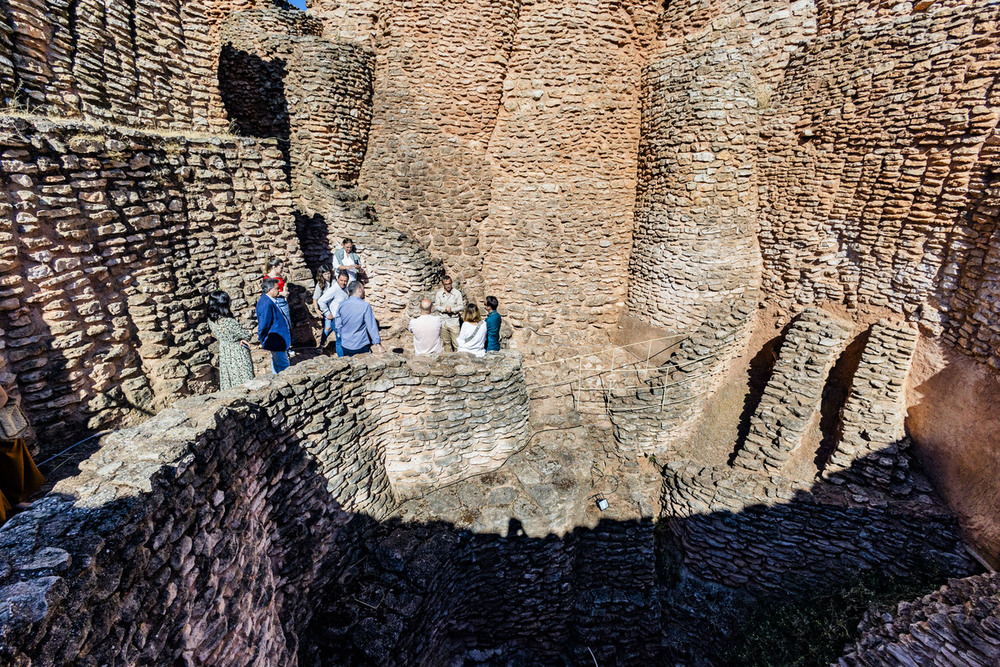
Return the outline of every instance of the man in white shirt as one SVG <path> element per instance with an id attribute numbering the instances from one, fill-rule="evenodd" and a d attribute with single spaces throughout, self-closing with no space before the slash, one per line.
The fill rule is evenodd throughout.
<path id="1" fill-rule="evenodd" d="M 464 307 L 464 300 L 460 291 L 453 288 L 453 280 L 447 274 L 442 281 L 442 288 L 437 291 L 433 304 L 433 309 L 442 318 L 441 338 L 444 351 L 456 351 L 461 322 L 459 318 Z"/>
<path id="2" fill-rule="evenodd" d="M 342 347 L 341 336 L 337 326 L 337 320 L 340 304 L 349 297 L 346 288 L 348 284 L 348 275 L 345 270 L 337 273 L 337 281 L 331 284 L 318 300 L 318 306 L 324 317 L 324 332 L 328 333 L 331 331 L 335 332 L 336 340 L 336 350 L 338 356 L 344 356 Z"/>
<path id="3" fill-rule="evenodd" d="M 334 253 L 332 262 L 334 274 L 338 276 L 341 271 L 345 271 L 348 273 L 349 281 L 361 280 L 361 282 L 367 282 L 366 264 L 364 260 L 356 250 L 354 243 L 349 237 L 342 240 L 342 248 L 337 249 Z"/>
<path id="4" fill-rule="evenodd" d="M 421 316 L 411 319 L 408 328 L 413 333 L 414 341 L 414 351 L 416 355 L 438 353 L 442 352 L 442 343 L 441 339 L 442 321 L 440 317 L 432 314 L 432 303 L 430 299 L 424 299 L 420 305 Z"/>

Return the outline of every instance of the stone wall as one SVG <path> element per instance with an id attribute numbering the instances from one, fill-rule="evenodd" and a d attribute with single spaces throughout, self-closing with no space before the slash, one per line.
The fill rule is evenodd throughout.
<path id="1" fill-rule="evenodd" d="M 280 152 L 273 143 L 244 139 L 160 135 L 82 124 L 6 119 L 0 122 L 0 156 L 3 172 L 0 194 L 0 343 L 14 373 L 22 404 L 38 431 L 44 453 L 85 429 L 104 429 L 153 412 L 178 395 L 210 391 L 215 385 L 209 332 L 203 311 L 206 293 L 223 288 L 233 297 L 233 311 L 249 329 L 266 256 L 284 256 L 294 282 L 310 280 L 300 255 Z"/>
<path id="2" fill-rule="evenodd" d="M 876 569 L 904 576 L 915 568 L 932 562 L 954 576 L 973 574 L 977 567 L 966 552 L 956 519 L 937 498 L 915 464 L 907 467 L 906 479 L 896 480 L 894 490 L 884 491 L 851 485 L 818 483 L 809 488 L 779 475 L 759 475 L 730 468 L 703 467 L 689 462 L 672 462 L 665 467 L 664 521 L 668 522 L 678 557 L 692 574 L 701 579 L 771 597 L 798 596 L 839 582 L 862 569 Z M 900 455 L 913 459 L 905 449 Z"/>
<path id="3" fill-rule="evenodd" d="M 223 13 L 249 4 L 248 0 L 201 0 L 193 2 L 158 2 L 154 0 L 80 0 L 74 3 L 57 0 L 10 0 L 0 5 L 0 99 L 19 108 L 27 107 L 60 116 L 78 116 L 150 128 L 205 129 L 225 126 L 216 81 L 217 45 L 215 41 L 216 23 Z"/>
<path id="4" fill-rule="evenodd" d="M 372 78 L 373 58 L 371 52 L 355 45 L 336 43 L 321 38 L 322 23 L 298 11 L 269 8 L 237 13 L 228 18 L 221 28 L 222 57 L 220 64 L 220 83 L 229 117 L 246 133 L 277 138 L 288 152 L 293 193 L 302 189 L 302 182 L 317 176 L 332 182 L 356 183 L 368 143 L 372 111 Z"/>
<path id="5" fill-rule="evenodd" d="M 995 318 L 993 261 L 995 221 L 991 182 L 996 163 L 994 131 L 999 116 L 990 91 L 1000 59 L 995 36 L 1000 3 L 989 1 L 938 7 L 884 21 L 847 26 L 809 41 L 792 56 L 782 83 L 774 90 L 772 111 L 762 117 L 760 154 L 768 157 L 761 164 L 761 243 L 765 264 L 765 289 L 783 305 L 831 300 L 862 308 L 887 308 L 921 322 L 931 333 L 942 333 L 967 353 L 996 364 L 994 327 L 982 324 Z"/>
<path id="6" fill-rule="evenodd" d="M 986 667 L 1000 662 L 1000 634 L 996 621 L 1000 613 L 1000 575 L 994 573 L 951 581 L 938 591 L 918 600 L 900 603 L 894 612 L 878 615 L 868 614 L 860 625 L 861 638 L 848 648 L 836 664 L 842 667 L 893 667 L 900 664 L 931 665 L 958 664 L 973 667 Z"/>
<path id="7" fill-rule="evenodd" d="M 299 634 L 310 620 L 314 597 L 348 568 L 351 553 L 372 521 L 382 519 L 401 498 L 456 477 L 488 471 L 526 443 L 527 397 L 518 357 L 501 352 L 482 360 L 465 355 L 448 355 L 427 363 L 407 362 L 399 357 L 313 360 L 297 365 L 275 379 L 261 379 L 220 395 L 185 399 L 139 427 L 110 435 L 97 455 L 82 464 L 82 474 L 59 483 L 50 495 L 10 521 L 0 533 L 0 594 L 7 610 L 0 622 L 0 655 L 14 664 L 47 665 L 79 660 L 114 665 L 183 660 L 204 664 L 286 664 L 295 663 Z M 414 431 L 401 429 L 396 417 L 405 411 Z"/>

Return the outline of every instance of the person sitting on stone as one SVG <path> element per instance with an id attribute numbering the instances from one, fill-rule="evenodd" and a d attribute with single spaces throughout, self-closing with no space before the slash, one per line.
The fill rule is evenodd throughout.
<path id="1" fill-rule="evenodd" d="M 420 316 L 410 320 L 408 330 L 413 333 L 414 343 L 414 353 L 418 355 L 438 353 L 442 351 L 441 331 L 442 327 L 442 322 L 439 316 L 431 314 L 433 306 L 431 300 L 424 298 L 420 304 Z"/>
<path id="2" fill-rule="evenodd" d="M 349 283 L 347 271 L 340 271 L 337 277 L 337 281 L 331 284 L 319 299 L 319 308 L 324 318 L 324 341 L 329 332 L 335 332 L 335 345 L 337 356 L 344 357 L 342 342 L 342 337 L 338 323 L 339 306 L 350 297 L 346 289 Z"/>
<path id="3" fill-rule="evenodd" d="M 342 241 L 342 247 L 337 249 L 334 253 L 333 260 L 333 265 L 334 273 L 338 275 L 342 271 L 347 271 L 349 278 L 349 282 L 359 281 L 366 284 L 368 280 L 366 263 L 357 251 L 351 238 L 344 238 Z"/>
<path id="4" fill-rule="evenodd" d="M 262 286 L 263 293 L 257 303 L 256 308 L 258 323 L 258 334 L 261 346 L 271 353 L 272 365 L 272 373 L 277 374 L 289 367 L 288 350 L 291 344 L 290 324 L 278 305 L 277 300 L 280 293 L 278 280 L 273 278 L 264 278 Z"/>
<path id="5" fill-rule="evenodd" d="M 4 523 L 15 511 L 26 509 L 25 501 L 41 488 L 45 481 L 35 464 L 20 433 L 26 431 L 28 426 L 17 406 L 8 405 L 9 397 L 5 390 L 0 385 L 0 524 Z"/>
<path id="6" fill-rule="evenodd" d="M 478 357 L 485 357 L 486 324 L 482 319 L 478 306 L 471 302 L 465 306 L 462 315 L 463 322 L 457 340 L 457 351 L 470 353 Z"/>
<path id="7" fill-rule="evenodd" d="M 450 352 L 455 350 L 457 346 L 456 342 L 460 329 L 460 318 L 464 304 L 463 296 L 458 289 L 454 289 L 451 277 L 446 275 L 442 280 L 442 288 L 438 290 L 434 298 L 433 307 L 434 312 L 442 318 L 441 338 L 443 351 Z"/>
<path id="8" fill-rule="evenodd" d="M 381 339 L 371 305 L 364 300 L 365 294 L 365 286 L 359 281 L 354 281 L 349 284 L 348 288 L 349 298 L 341 303 L 339 309 L 337 317 L 344 355 L 349 357 L 355 355 L 369 353 L 373 348 L 382 353 Z"/>
<path id="9" fill-rule="evenodd" d="M 236 320 L 231 310 L 231 297 L 224 291 L 215 291 L 208 296 L 207 316 L 209 327 L 213 334 L 219 340 L 219 360 L 220 390 L 224 391 L 254 378 L 254 371 L 249 342 L 251 335 Z"/>
<path id="10" fill-rule="evenodd" d="M 502 318 L 497 311 L 498 305 L 498 299 L 494 296 L 487 296 L 485 300 L 485 306 L 487 310 L 486 325 L 486 337 L 485 348 L 487 352 L 500 350 L 500 330 L 502 322 Z"/>

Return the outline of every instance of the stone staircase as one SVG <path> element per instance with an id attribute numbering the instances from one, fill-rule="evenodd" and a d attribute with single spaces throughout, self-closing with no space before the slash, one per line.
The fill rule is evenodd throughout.
<path id="1" fill-rule="evenodd" d="M 808 309 L 798 316 L 789 329 L 781 346 L 779 356 L 756 411 L 751 420 L 750 430 L 743 446 L 737 453 L 735 466 L 746 470 L 776 472 L 782 469 L 792 454 L 800 447 L 813 426 L 819 422 L 823 390 L 830 371 L 851 338 L 852 325 L 817 309 Z"/>

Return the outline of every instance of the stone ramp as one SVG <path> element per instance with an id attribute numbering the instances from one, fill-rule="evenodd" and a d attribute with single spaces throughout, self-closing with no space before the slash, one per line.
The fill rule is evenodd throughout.
<path id="1" fill-rule="evenodd" d="M 782 469 L 794 451 L 800 447 L 813 425 L 819 421 L 823 389 L 830 371 L 851 338 L 852 325 L 817 309 L 810 308 L 797 317 L 785 335 L 774 370 L 751 422 L 750 429 L 742 448 L 738 451 L 734 465 L 748 470 L 774 472 Z"/>
<path id="2" fill-rule="evenodd" d="M 918 333 L 914 325 L 904 322 L 895 322 L 884 319 L 873 325 L 852 382 L 850 393 L 841 413 L 841 432 L 838 444 L 822 472 L 826 478 L 849 469 L 864 458 L 863 472 L 870 482 L 882 490 L 890 487 L 894 457 L 875 455 L 893 453 L 895 444 L 905 437 L 905 383 L 916 348 Z M 884 459 L 884 465 L 876 465 Z"/>

